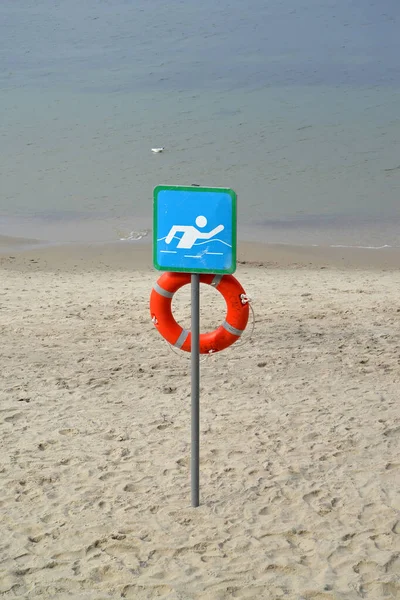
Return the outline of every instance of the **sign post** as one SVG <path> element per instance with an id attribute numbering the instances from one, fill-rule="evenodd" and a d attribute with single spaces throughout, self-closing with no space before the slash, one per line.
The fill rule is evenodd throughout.
<path id="1" fill-rule="evenodd" d="M 199 507 L 200 418 L 200 274 L 232 274 L 236 269 L 236 193 L 228 188 L 220 188 L 173 186 L 157 186 L 154 191 L 153 234 L 153 262 L 156 270 L 191 273 L 191 462 L 191 502 L 193 507 Z"/>
<path id="2" fill-rule="evenodd" d="M 193 507 L 199 507 L 199 457 L 200 443 L 199 439 L 200 435 L 200 354 L 199 350 L 200 328 L 200 289 L 200 275 L 192 272 L 191 277 L 191 499 Z"/>

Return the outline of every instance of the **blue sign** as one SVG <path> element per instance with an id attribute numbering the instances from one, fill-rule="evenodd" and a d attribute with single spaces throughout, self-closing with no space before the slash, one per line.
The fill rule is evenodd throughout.
<path id="1" fill-rule="evenodd" d="M 154 189 L 153 260 L 155 268 L 159 270 L 198 273 L 233 273 L 236 268 L 236 192 L 227 188 L 213 188 L 174 186 L 159 186 Z"/>

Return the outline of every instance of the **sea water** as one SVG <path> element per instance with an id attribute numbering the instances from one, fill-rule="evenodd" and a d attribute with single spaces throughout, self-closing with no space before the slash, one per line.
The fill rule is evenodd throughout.
<path id="1" fill-rule="evenodd" d="M 0 234 L 54 241 L 97 241 L 130 240 L 151 237 L 153 187 L 162 184 L 231 187 L 238 193 L 239 237 L 268 242 L 376 247 L 400 245 L 400 53 L 399 8 L 398 1 L 298 0 L 254 0 L 246 5 L 242 1 L 155 0 L 2 0 L 0 7 Z M 162 153 L 152 154 L 151 147 L 166 147 Z"/>

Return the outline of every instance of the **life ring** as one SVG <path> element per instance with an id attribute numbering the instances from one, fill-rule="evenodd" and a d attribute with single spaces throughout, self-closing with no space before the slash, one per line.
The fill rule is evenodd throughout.
<path id="1" fill-rule="evenodd" d="M 248 299 L 243 288 L 236 278 L 231 275 L 200 274 L 200 282 L 215 287 L 224 297 L 227 307 L 227 313 L 224 322 L 214 331 L 200 334 L 200 353 L 205 354 L 218 352 L 228 347 L 238 340 L 245 329 L 248 321 L 249 313 Z M 152 321 L 162 336 L 172 345 L 189 353 L 191 349 L 191 335 L 190 331 L 182 328 L 173 317 L 171 307 L 173 297 L 176 291 L 191 281 L 191 273 L 166 272 L 157 281 L 151 293 L 150 302 L 150 310 Z"/>

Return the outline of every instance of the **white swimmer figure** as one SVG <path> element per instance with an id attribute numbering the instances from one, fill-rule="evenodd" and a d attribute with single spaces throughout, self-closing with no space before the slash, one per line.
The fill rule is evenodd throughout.
<path id="1" fill-rule="evenodd" d="M 165 239 L 166 244 L 170 244 L 176 233 L 184 233 L 177 246 L 178 249 L 191 249 L 198 239 L 210 239 L 220 232 L 224 229 L 224 225 L 220 224 L 208 233 L 199 231 L 195 226 L 189 225 L 173 225 Z M 195 220 L 197 227 L 204 228 L 207 224 L 207 217 L 200 215 Z"/>

